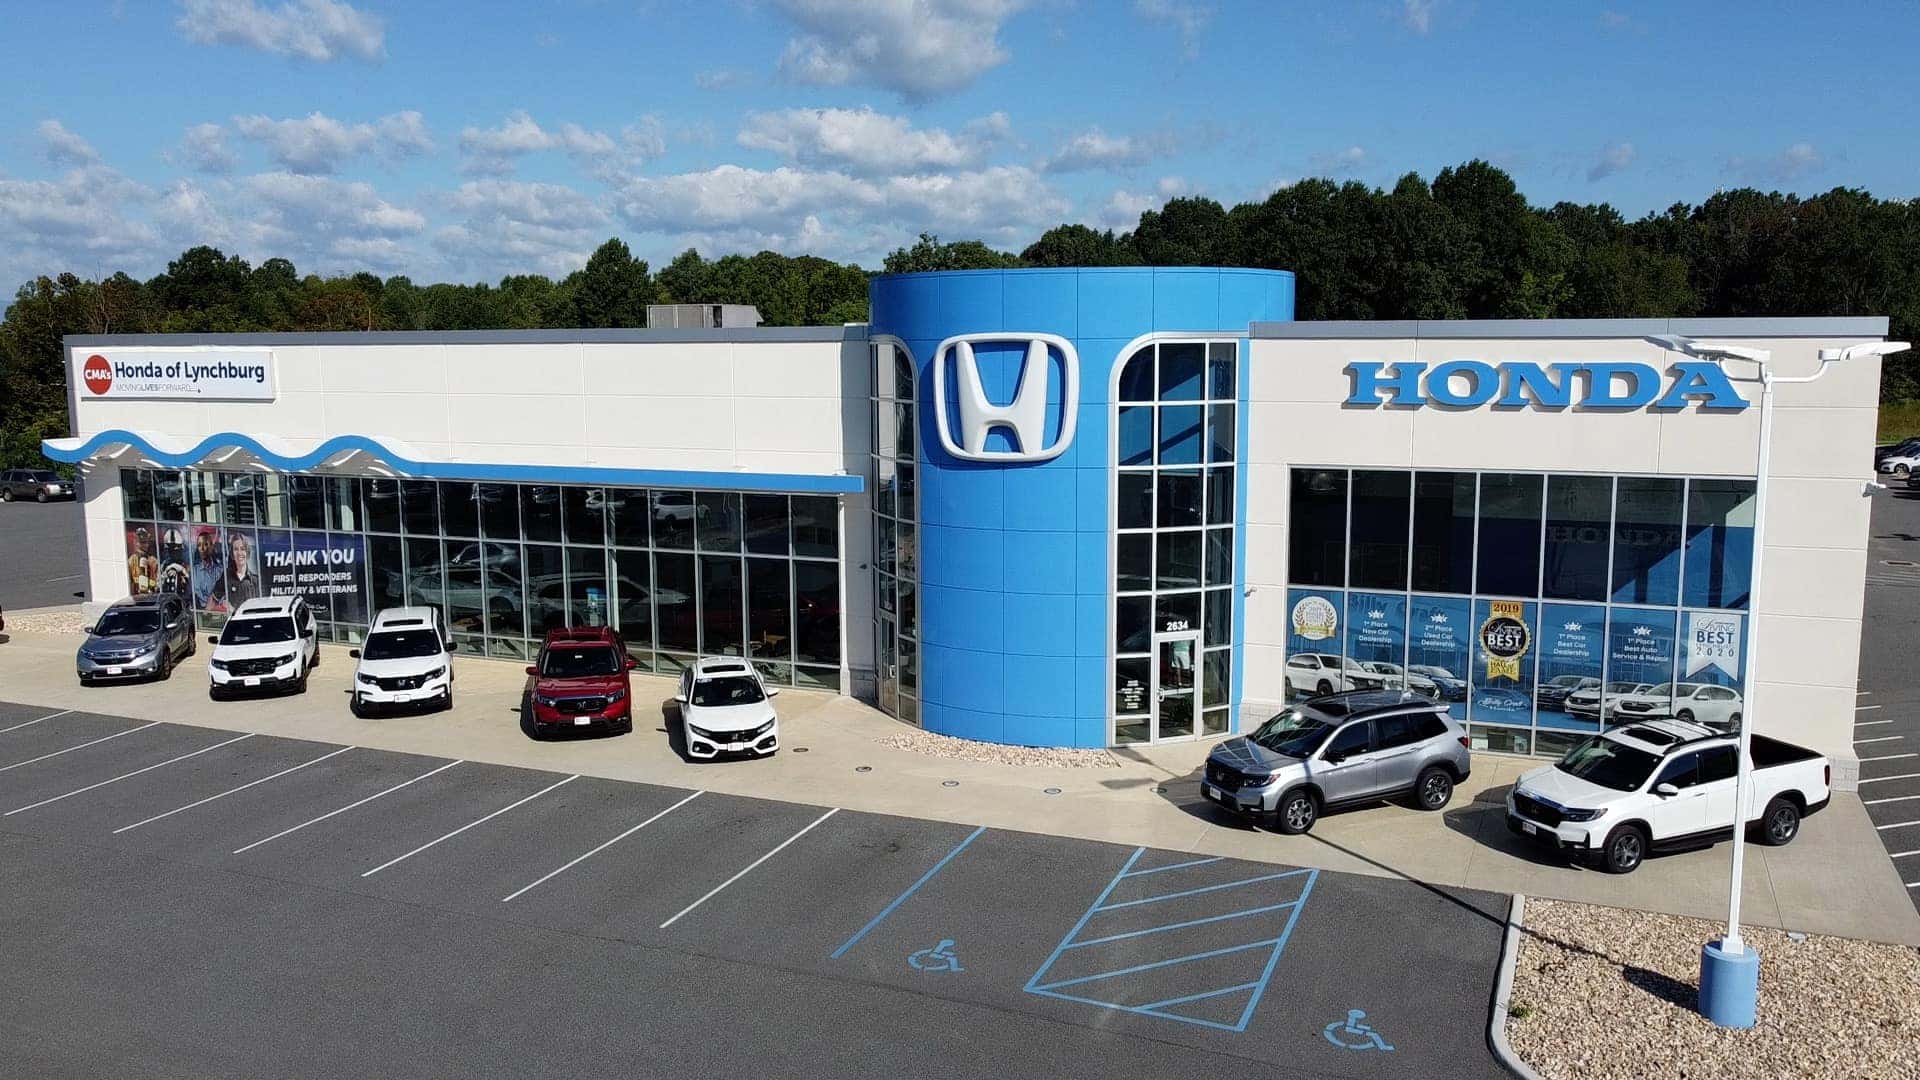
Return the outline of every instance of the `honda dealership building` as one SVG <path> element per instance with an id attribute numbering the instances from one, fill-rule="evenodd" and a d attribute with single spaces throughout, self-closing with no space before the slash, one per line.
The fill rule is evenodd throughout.
<path id="1" fill-rule="evenodd" d="M 1879 361 L 1842 362 L 1822 381 L 1778 388 L 1764 585 L 1751 590 L 1760 385 L 1753 365 L 1681 350 L 1668 334 L 1768 351 L 1779 374 L 1812 372 L 1819 350 L 1882 338 L 1884 318 L 1295 323 L 1293 276 L 1254 270 L 1128 268 L 957 272 L 876 277 L 869 326 L 69 337 L 73 433 L 45 450 L 82 471 L 92 600 L 176 589 L 210 627 L 248 596 L 300 592 L 315 602 L 333 641 L 357 641 L 375 610 L 404 603 L 441 606 L 462 652 L 525 661 L 551 626 L 616 625 L 643 669 L 672 674 L 700 653 L 749 656 L 770 681 L 866 698 L 900 721 L 964 738 L 1047 746 L 1123 746 L 1219 736 L 1258 721 L 1290 699 L 1350 686 L 1406 686 L 1446 701 L 1485 751 L 1553 755 L 1605 723 L 1664 713 L 1730 726 L 1756 707 L 1758 728 L 1827 751 L 1847 777 L 1865 573 Z M 1755 670 L 1741 660 L 1758 620 Z"/>

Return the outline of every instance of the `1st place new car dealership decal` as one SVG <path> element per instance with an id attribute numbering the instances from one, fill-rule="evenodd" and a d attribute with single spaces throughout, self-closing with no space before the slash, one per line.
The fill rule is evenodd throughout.
<path id="1" fill-rule="evenodd" d="M 86 396 L 94 398 L 259 401 L 275 400 L 273 352 L 266 350 L 203 352 L 106 350 L 86 354 L 80 365 L 80 384 Z"/>

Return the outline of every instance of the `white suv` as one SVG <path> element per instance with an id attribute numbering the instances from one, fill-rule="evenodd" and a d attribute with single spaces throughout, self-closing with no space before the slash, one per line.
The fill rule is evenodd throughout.
<path id="1" fill-rule="evenodd" d="M 1682 721 L 1694 721 L 1721 729 L 1737 727 L 1742 717 L 1742 698 L 1738 692 L 1727 687 L 1703 683 L 1661 683 L 1646 691 L 1624 695 L 1618 700 L 1613 719 L 1623 722 L 1650 718 L 1667 717 Z"/>
<path id="2" fill-rule="evenodd" d="M 1287 661 L 1285 678 L 1288 689 L 1298 694 L 1310 697 L 1345 691 L 1379 689 L 1390 686 L 1389 676 L 1369 670 L 1356 661 L 1331 654 L 1303 653 L 1290 656 Z"/>
<path id="3" fill-rule="evenodd" d="M 230 616 L 220 633 L 207 639 L 214 648 L 209 660 L 210 697 L 217 700 L 232 691 L 274 688 L 304 693 L 310 670 L 319 664 L 316 621 L 312 610 L 303 598 L 285 596 L 248 599 Z"/>
<path id="4" fill-rule="evenodd" d="M 437 607 L 404 607 L 379 611 L 362 646 L 349 653 L 357 662 L 350 707 L 355 716 L 365 717 L 377 708 L 428 705 L 452 708 L 453 686 L 449 637 Z"/>
<path id="5" fill-rule="evenodd" d="M 773 755 L 779 748 L 778 718 L 769 699 L 779 692 L 764 686 L 756 670 L 743 659 L 730 657 L 704 657 L 683 673 L 675 700 L 679 703 L 689 758 L 712 759 L 724 754 Z"/>

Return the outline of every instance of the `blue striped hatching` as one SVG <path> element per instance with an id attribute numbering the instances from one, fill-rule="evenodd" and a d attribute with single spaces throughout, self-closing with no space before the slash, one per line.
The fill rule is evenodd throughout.
<path id="1" fill-rule="evenodd" d="M 90 435 L 82 445 L 72 450 L 59 449 L 50 440 L 42 443 L 42 452 L 51 460 L 66 463 L 82 462 L 108 444 L 125 444 L 138 448 L 147 459 L 170 468 L 187 468 L 198 464 L 214 451 L 243 448 L 277 471 L 304 472 L 345 451 L 360 451 L 382 461 L 408 477 L 455 480 L 581 483 L 690 488 L 726 491 L 769 491 L 795 493 L 850 494 L 864 491 L 864 478 L 856 475 L 820 475 L 601 467 L 416 461 L 397 454 L 376 439 L 361 435 L 340 435 L 328 439 L 306 454 L 288 455 L 270 450 L 253 437 L 233 431 L 210 435 L 187 452 L 163 452 L 138 433 L 122 429 L 111 429 Z"/>

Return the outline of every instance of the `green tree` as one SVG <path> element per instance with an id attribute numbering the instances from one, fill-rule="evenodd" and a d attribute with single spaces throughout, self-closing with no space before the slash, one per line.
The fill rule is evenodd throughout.
<path id="1" fill-rule="evenodd" d="M 898 248 L 883 259 L 883 272 L 890 274 L 955 270 L 1016 268 L 1023 264 L 1018 256 L 994 250 L 978 240 L 944 243 L 934 234 L 921 233 L 912 248 Z"/>
<path id="2" fill-rule="evenodd" d="M 1050 229 L 1021 253 L 1020 258 L 1025 264 L 1041 267 L 1116 266 L 1139 265 L 1144 261 L 1132 245 L 1130 236 L 1116 238 L 1112 230 L 1099 231 L 1080 224 L 1067 224 Z"/>
<path id="3" fill-rule="evenodd" d="M 647 262 L 634 258 L 625 242 L 612 237 L 594 252 L 583 269 L 569 276 L 566 283 L 572 295 L 576 325 L 583 327 L 645 327 L 645 307 L 654 301 L 654 287 Z"/>

